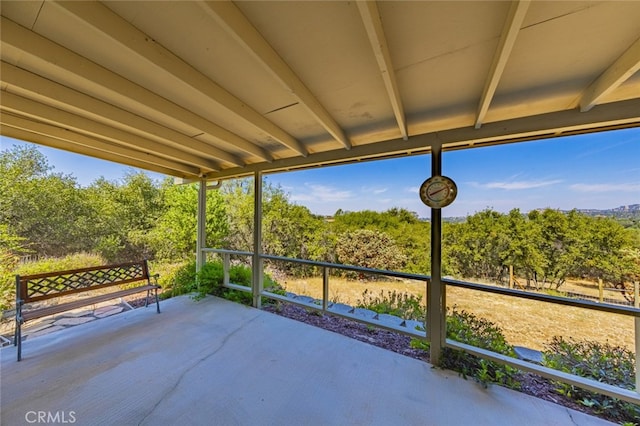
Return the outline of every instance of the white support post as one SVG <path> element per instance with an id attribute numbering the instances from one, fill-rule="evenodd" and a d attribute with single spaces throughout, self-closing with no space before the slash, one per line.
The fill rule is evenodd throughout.
<path id="1" fill-rule="evenodd" d="M 262 252 L 262 172 L 256 171 L 254 175 L 254 209 L 253 250 L 252 286 L 253 306 L 257 308 L 261 308 L 261 295 L 263 288 L 263 264 L 261 256 Z"/>
<path id="2" fill-rule="evenodd" d="M 196 256 L 196 271 L 199 272 L 205 263 L 205 255 L 203 250 L 206 244 L 206 201 L 207 183 L 204 179 L 199 182 L 198 196 L 197 217 Z"/>

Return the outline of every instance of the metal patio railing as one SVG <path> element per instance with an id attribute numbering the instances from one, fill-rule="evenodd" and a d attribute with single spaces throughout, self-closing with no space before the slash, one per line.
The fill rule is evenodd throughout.
<path id="1" fill-rule="evenodd" d="M 566 298 L 450 279 L 443 278 L 441 282 L 447 286 L 463 288 L 470 290 L 498 294 L 505 296 L 610 313 L 634 317 L 635 324 L 636 391 L 626 389 L 556 370 L 547 367 L 455 341 L 450 339 L 445 339 L 445 347 L 464 351 L 482 358 L 504 364 L 545 377 L 633 403 L 640 404 L 640 308 Z M 429 341 L 430 337 L 427 332 L 407 327 L 390 325 L 379 321 L 332 309 L 329 299 L 330 279 L 330 270 L 334 269 L 424 282 L 426 295 L 430 284 L 430 276 L 323 262 L 259 254 L 259 271 L 264 271 L 264 260 L 286 262 L 315 267 L 322 271 L 322 297 L 316 304 L 296 300 L 290 297 L 266 291 L 262 288 L 262 273 L 259 278 L 259 284 L 253 288 L 232 283 L 229 277 L 232 256 L 256 258 L 255 253 L 249 252 L 208 248 L 203 248 L 203 254 L 214 253 L 221 256 L 224 270 L 224 287 L 254 294 L 254 305 L 259 308 L 261 296 L 303 306 L 307 308 L 346 318 L 373 326 L 401 333 L 412 337 Z M 640 300 L 635 294 L 636 305 Z"/>

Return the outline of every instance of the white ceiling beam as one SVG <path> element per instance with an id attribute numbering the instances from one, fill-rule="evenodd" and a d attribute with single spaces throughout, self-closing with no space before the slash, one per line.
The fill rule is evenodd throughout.
<path id="1" fill-rule="evenodd" d="M 0 116 L 0 121 L 3 133 L 9 127 L 34 134 L 48 137 L 46 145 L 55 148 L 118 162 L 128 159 L 132 160 L 139 164 L 145 164 L 144 169 L 154 165 L 161 167 L 165 170 L 172 170 L 174 176 L 178 171 L 181 176 L 185 174 L 197 177 L 202 173 L 200 169 L 160 157 L 150 153 L 136 150 L 93 138 L 42 122 L 38 122 L 10 114 L 5 113 Z M 112 153 L 114 157 L 109 157 Z"/>
<path id="2" fill-rule="evenodd" d="M 404 140 L 408 140 L 408 133 L 403 104 L 398 88 L 397 81 L 380 15 L 376 1 L 366 1 L 358 0 L 357 5 L 372 48 L 377 61 L 386 90 L 390 100 L 401 135 Z"/>
<path id="3" fill-rule="evenodd" d="M 237 157 L 203 142 L 197 140 L 178 132 L 94 98 L 4 62 L 0 62 L 0 80 L 9 84 L 9 88 L 16 88 L 12 91 L 28 92 L 27 97 L 47 98 L 47 104 L 54 104 L 58 107 L 64 106 L 64 109 L 89 118 L 132 133 L 141 133 L 141 136 L 180 149 L 185 149 L 196 155 L 202 155 L 212 159 L 225 161 L 237 166 L 242 166 L 246 163 Z"/>
<path id="4" fill-rule="evenodd" d="M 173 169 L 168 169 L 157 165 L 134 160 L 129 158 L 107 153 L 100 151 L 85 150 L 74 144 L 69 142 L 61 141 L 49 136 L 31 132 L 24 130 L 8 126 L 2 130 L 2 135 L 8 137 L 58 149 L 60 149 L 109 161 L 163 174 L 170 176 L 180 177 L 191 180 L 199 178 L 189 175 L 183 175 Z"/>
<path id="5" fill-rule="evenodd" d="M 0 106 L 1 110 L 43 121 L 52 125 L 72 130 L 92 137 L 105 139 L 117 144 L 159 155 L 173 160 L 192 164 L 206 170 L 220 170 L 219 164 L 208 159 L 188 153 L 183 150 L 158 143 L 134 134 L 67 112 L 9 92 L 4 90 L 0 95 L 2 99 Z"/>
<path id="6" fill-rule="evenodd" d="M 265 173 L 287 171 L 368 160 L 428 153 L 431 146 L 441 145 L 444 151 L 519 142 L 526 140 L 537 140 L 580 133 L 608 130 L 615 128 L 640 127 L 640 98 L 603 105 L 586 115 L 574 109 L 503 121 L 487 123 L 480 129 L 471 126 L 413 136 L 406 141 L 400 139 L 355 146 L 350 150 L 339 149 L 312 154 L 306 159 L 298 157 L 279 159 L 268 165 L 252 164 L 242 168 L 232 168 L 206 174 L 206 179 L 226 179 L 252 175 L 254 171 L 259 170 Z"/>
<path id="7" fill-rule="evenodd" d="M 245 50 L 251 54 L 288 90 L 295 96 L 298 100 L 325 129 L 330 134 L 347 149 L 351 149 L 351 144 L 344 131 L 297 75 L 231 1 L 209 1 L 200 3 L 203 9 L 219 23 Z"/>
<path id="8" fill-rule="evenodd" d="M 600 103 L 602 99 L 612 92 L 633 75 L 640 69 L 640 39 L 638 39 L 606 70 L 590 85 L 584 93 L 580 101 L 580 110 L 584 112 L 588 111 L 596 105 Z"/>
<path id="9" fill-rule="evenodd" d="M 119 43 L 125 48 L 131 51 L 200 92 L 224 108 L 232 112 L 256 128 L 269 135 L 275 140 L 287 147 L 304 156 L 308 153 L 301 143 L 241 100 L 236 97 L 188 64 L 145 34 L 124 20 L 105 6 L 97 2 L 57 2 L 53 4 L 81 20 L 88 25 Z"/>
<path id="10" fill-rule="evenodd" d="M 143 109 L 152 109 L 165 116 L 170 117 L 213 137 L 221 142 L 223 146 L 240 150 L 269 162 L 273 160 L 272 155 L 264 149 L 188 110 L 154 93 L 47 39 L 7 19 L 2 16 L 2 36 L 1 43 L 4 48 L 10 47 L 18 50 L 21 54 L 47 62 L 49 66 L 54 67 L 69 75 L 73 75 L 106 89 L 118 97 L 126 97 L 128 101 L 132 101 L 138 104 Z"/>
<path id="11" fill-rule="evenodd" d="M 501 37 L 496 50 L 480 101 L 476 117 L 475 126 L 476 130 L 480 128 L 486 115 L 493 98 L 507 63 L 530 4 L 530 0 L 512 1 L 502 32 Z"/>

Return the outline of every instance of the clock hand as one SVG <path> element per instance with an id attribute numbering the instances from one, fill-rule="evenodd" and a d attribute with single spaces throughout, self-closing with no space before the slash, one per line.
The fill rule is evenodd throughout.
<path id="1" fill-rule="evenodd" d="M 432 196 L 438 193 L 448 189 L 448 188 L 444 187 L 446 188 L 442 188 L 433 192 L 431 192 L 427 195 Z"/>

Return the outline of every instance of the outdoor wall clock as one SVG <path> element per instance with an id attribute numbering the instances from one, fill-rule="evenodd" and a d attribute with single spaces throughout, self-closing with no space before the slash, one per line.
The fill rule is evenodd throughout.
<path id="1" fill-rule="evenodd" d="M 433 176 L 423 182 L 420 188 L 419 193 L 421 199 L 423 203 L 432 208 L 438 209 L 447 206 L 453 202 L 457 195 L 457 187 L 453 180 L 445 176 Z"/>

